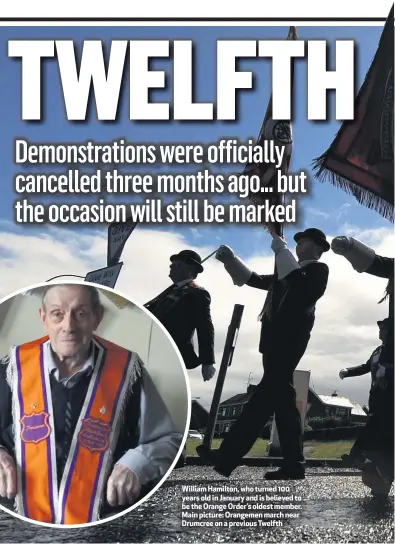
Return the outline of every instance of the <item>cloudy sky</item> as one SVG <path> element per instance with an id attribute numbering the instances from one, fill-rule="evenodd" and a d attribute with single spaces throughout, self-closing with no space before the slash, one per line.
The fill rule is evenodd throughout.
<path id="1" fill-rule="evenodd" d="M 363 363 L 379 343 L 376 321 L 386 316 L 388 308 L 387 304 L 378 304 L 386 284 L 384 280 L 354 272 L 347 260 L 328 252 L 323 259 L 330 267 L 329 285 L 325 297 L 318 302 L 316 323 L 308 350 L 299 367 L 311 371 L 311 383 L 317 393 L 330 394 L 335 390 L 357 402 L 366 403 L 369 386 L 369 376 L 340 381 L 338 374 L 342 368 Z M 84 275 L 87 271 L 102 267 L 107 244 L 106 233 L 101 231 L 80 236 L 75 230 L 48 229 L 45 233 L 23 235 L 3 221 L 0 234 L 2 254 L 0 295 L 4 296 L 31 283 L 44 281 L 63 272 Z M 262 375 L 260 357 L 258 352 L 259 328 L 257 317 L 264 301 L 264 292 L 247 287 L 235 287 L 220 262 L 210 259 L 198 281 L 212 294 L 212 316 L 216 332 L 216 360 L 220 363 L 226 335 L 234 304 L 243 304 L 245 308 L 232 366 L 228 371 L 222 399 L 245 390 L 248 377 L 252 372 L 253 383 L 257 383 Z M 192 244 L 182 236 L 172 233 L 145 228 L 134 232 L 126 245 L 123 256 L 124 265 L 117 284 L 118 290 L 139 302 L 145 303 L 168 285 L 168 256 L 188 246 L 205 256 L 215 249 L 216 239 L 212 245 L 200 245 L 198 239 Z M 391 227 L 384 226 L 378 229 L 357 229 L 344 221 L 336 232 L 328 232 L 329 238 L 340 233 L 352 235 L 374 248 L 379 254 L 392 255 L 394 239 Z M 272 273 L 273 261 L 269 236 L 257 229 L 250 233 L 252 246 L 262 248 L 252 253 L 246 263 L 259 273 Z M 189 372 L 193 397 L 199 397 L 204 406 L 210 406 L 216 380 L 203 383 L 199 369 Z"/>
<path id="2" fill-rule="evenodd" d="M 107 227 L 87 228 L 26 227 L 13 225 L 13 177 L 17 171 L 13 158 L 13 138 L 24 137 L 34 141 L 109 141 L 123 137 L 132 141 L 212 143 L 222 137 L 246 139 L 258 134 L 270 94 L 270 62 L 262 60 L 243 60 L 239 69 L 255 72 L 255 90 L 241 94 L 238 119 L 233 123 L 131 123 L 128 118 L 128 99 L 123 100 L 118 123 L 101 123 L 97 121 L 93 102 L 87 123 L 67 123 L 61 98 L 59 74 L 54 61 L 47 62 L 43 70 L 45 118 L 42 123 L 27 123 L 20 120 L 20 64 L 7 57 L 6 41 L 12 38 L 73 38 L 78 46 L 84 38 L 98 38 L 107 43 L 116 38 L 140 38 L 193 39 L 195 44 L 196 70 L 195 90 L 197 100 L 215 100 L 215 45 L 217 39 L 276 39 L 287 37 L 288 27 L 259 28 L 253 27 L 104 28 L 82 27 L 4 28 L 0 28 L 0 80 L 2 92 L 0 103 L 0 161 L 2 166 L 0 212 L 0 295 L 5 296 L 18 289 L 63 273 L 82 275 L 106 265 Z M 364 363 L 379 342 L 376 320 L 387 315 L 387 304 L 377 304 L 385 288 L 385 281 L 356 273 L 344 259 L 329 252 L 323 259 L 330 267 L 329 285 L 324 298 L 318 302 L 316 323 L 308 350 L 299 367 L 311 371 L 311 384 L 317 393 L 330 394 L 336 389 L 356 402 L 366 403 L 370 376 L 340 381 L 337 374 L 342 367 Z M 348 195 L 330 185 L 317 182 L 311 175 L 311 161 L 327 149 L 341 124 L 333 119 L 333 95 L 328 121 L 315 123 L 306 119 L 306 63 L 300 60 L 296 67 L 296 96 L 293 127 L 294 145 L 291 168 L 296 172 L 303 169 L 307 172 L 309 193 L 300 200 L 302 212 L 297 224 L 285 228 L 285 235 L 292 249 L 295 230 L 313 226 L 324 229 L 329 239 L 340 234 L 354 236 L 384 255 L 392 256 L 394 239 L 392 225 L 375 212 L 360 205 Z M 206 256 L 220 244 L 230 245 L 257 273 L 271 273 L 274 265 L 269 238 L 258 226 L 159 226 L 145 225 L 138 227 L 127 242 L 122 259 L 124 263 L 117 285 L 118 289 L 138 302 L 145 303 L 169 284 L 168 273 L 169 255 L 188 247 Z M 259 335 L 258 315 L 264 302 L 264 293 L 247 287 L 236 288 L 220 263 L 210 258 L 199 281 L 212 295 L 212 315 L 216 333 L 216 358 L 219 365 L 234 304 L 243 304 L 245 309 L 233 363 L 228 372 L 223 394 L 224 399 L 245 390 L 249 374 L 252 373 L 252 383 L 257 383 L 262 375 L 260 356 L 257 350 Z M 333 67 L 334 45 L 336 39 L 354 39 L 356 52 L 356 89 L 360 86 L 376 50 L 382 27 L 305 27 L 298 29 L 300 39 L 323 39 L 328 41 L 329 63 Z M 192 393 L 208 408 L 216 382 L 203 383 L 199 369 L 190 373 Z M 155 100 L 166 101 L 171 95 L 171 72 L 168 90 L 154 93 Z M 154 64 L 158 70 L 169 70 L 171 61 L 161 60 Z M 33 201 L 45 200 L 42 195 Z"/>

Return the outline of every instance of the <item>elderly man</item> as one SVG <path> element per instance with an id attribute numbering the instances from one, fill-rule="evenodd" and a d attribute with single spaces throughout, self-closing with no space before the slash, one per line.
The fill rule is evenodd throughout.
<path id="1" fill-rule="evenodd" d="M 174 283 L 152 300 L 145 304 L 146 308 L 158 318 L 170 334 L 180 351 L 187 369 L 194 369 L 201 365 L 202 376 L 204 381 L 210 380 L 215 375 L 214 332 L 210 309 L 211 297 L 207 290 L 200 286 L 194 281 L 203 270 L 200 256 L 192 250 L 184 250 L 179 253 L 170 257 L 170 271 L 169 276 Z M 197 332 L 199 347 L 198 356 L 193 348 L 192 338 L 195 331 Z"/>
<path id="2" fill-rule="evenodd" d="M 104 310 L 97 289 L 90 285 L 50 285 L 45 289 L 39 314 L 46 333 L 45 337 L 12 348 L 10 357 L 4 358 L 0 367 L 0 497 L 14 499 L 17 513 L 37 521 L 61 524 L 79 524 L 93 522 L 133 503 L 165 475 L 178 453 L 182 438 L 175 428 L 166 407 L 137 354 L 105 340 L 94 334 L 102 319 Z"/>
<path id="3" fill-rule="evenodd" d="M 285 240 L 273 233 L 272 249 L 275 254 L 277 275 L 259 275 L 253 272 L 226 246 L 220 246 L 216 257 L 222 262 L 236 285 L 248 285 L 255 288 L 267 290 L 268 294 L 261 315 L 261 333 L 259 349 L 263 359 L 264 375 L 236 422 L 225 437 L 219 449 L 211 451 L 204 446 L 199 446 L 196 450 L 200 456 L 214 466 L 215 470 L 228 477 L 252 447 L 269 418 L 274 414 L 276 421 L 283 458 L 283 464 L 280 470 L 266 473 L 265 478 L 272 480 L 304 479 L 305 475 L 303 461 L 301 417 L 296 405 L 296 394 L 293 385 L 293 374 L 307 347 L 315 319 L 315 304 L 325 294 L 329 270 L 326 264 L 318 262 L 322 254 L 330 249 L 324 233 L 317 229 L 310 228 L 295 234 L 297 261 L 288 249 Z"/>

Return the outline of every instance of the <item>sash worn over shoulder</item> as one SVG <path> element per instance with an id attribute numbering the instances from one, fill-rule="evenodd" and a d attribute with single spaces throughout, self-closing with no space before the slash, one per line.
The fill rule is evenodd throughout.
<path id="1" fill-rule="evenodd" d="M 174 307 L 181 299 L 184 296 L 189 292 L 191 288 L 202 288 L 196 284 L 197 283 L 193 281 L 188 283 L 181 286 L 173 286 L 169 291 L 165 290 L 165 292 L 158 296 L 153 302 L 148 303 L 148 309 L 160 320 L 168 316 L 168 314 L 172 311 Z"/>
<path id="2" fill-rule="evenodd" d="M 118 437 L 122 410 L 128 388 L 139 372 L 140 360 L 135 354 L 96 336 L 93 341 L 98 353 L 85 400 L 74 434 L 61 482 L 58 482 L 54 425 L 51 391 L 47 362 L 47 355 L 50 348 L 48 336 L 35 341 L 13 348 L 11 353 L 13 401 L 13 411 L 15 426 L 15 448 L 18 479 L 17 508 L 21 515 L 37 521 L 61 524 L 79 524 L 97 521 L 104 488 L 112 462 L 112 454 Z"/>

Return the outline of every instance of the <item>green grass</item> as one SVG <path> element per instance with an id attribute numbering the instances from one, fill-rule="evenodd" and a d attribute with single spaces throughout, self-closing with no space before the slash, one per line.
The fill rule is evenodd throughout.
<path id="1" fill-rule="evenodd" d="M 303 447 L 308 448 L 306 452 L 306 458 L 340 458 L 342 454 L 349 453 L 354 441 L 338 441 L 328 442 L 306 441 Z M 268 440 L 258 439 L 248 454 L 249 457 L 265 457 Z M 187 456 L 196 456 L 195 447 L 201 443 L 201 441 L 197 440 L 187 440 L 186 447 L 186 452 Z M 212 449 L 217 449 L 220 445 L 223 439 L 214 439 L 212 442 Z"/>
<path id="2" fill-rule="evenodd" d="M 269 440 L 258 439 L 248 454 L 248 456 L 254 456 L 259 457 L 265 455 L 266 447 Z M 202 441 L 196 440 L 187 440 L 186 447 L 187 445 L 186 452 L 187 456 L 195 456 L 197 455 L 195 450 L 196 446 L 200 445 Z M 213 439 L 212 444 L 212 449 L 218 449 L 223 439 Z"/>
<path id="3" fill-rule="evenodd" d="M 340 458 L 342 454 L 349 453 L 354 441 L 344 441 L 340 440 L 338 441 L 329 442 L 307 441 L 304 444 L 305 447 L 309 448 L 306 454 L 306 458 Z"/>

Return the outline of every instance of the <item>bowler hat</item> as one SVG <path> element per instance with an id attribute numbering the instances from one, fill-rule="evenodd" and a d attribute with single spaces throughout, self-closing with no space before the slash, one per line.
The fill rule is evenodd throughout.
<path id="1" fill-rule="evenodd" d="M 308 238 L 312 240 L 323 248 L 324 252 L 329 251 L 330 245 L 326 239 L 325 234 L 320 230 L 316 228 L 307 228 L 305 231 L 299 232 L 294 235 L 294 239 L 297 243 L 297 241 L 302 238 Z"/>
<path id="2" fill-rule="evenodd" d="M 381 328 L 382 327 L 388 327 L 389 325 L 389 318 L 385 318 L 385 319 L 377 321 L 377 325 Z"/>
<path id="3" fill-rule="evenodd" d="M 203 272 L 203 267 L 201 264 L 201 258 L 198 253 L 191 250 L 183 250 L 176 254 L 175 254 L 170 257 L 170 261 L 173 262 L 176 260 L 179 260 L 194 266 L 199 272 Z"/>

